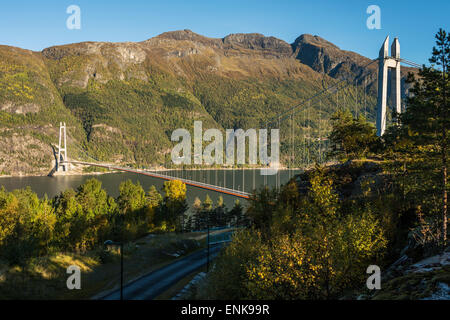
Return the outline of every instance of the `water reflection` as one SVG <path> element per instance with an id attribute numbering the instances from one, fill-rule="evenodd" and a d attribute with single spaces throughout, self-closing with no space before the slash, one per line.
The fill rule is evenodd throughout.
<path id="1" fill-rule="evenodd" d="M 104 189 L 113 197 L 118 197 L 119 183 L 130 178 L 135 184 L 138 180 L 146 192 L 153 184 L 161 193 L 164 181 L 159 179 L 133 173 L 109 173 L 100 175 L 82 175 L 66 176 L 44 177 L 10 177 L 0 178 L 0 186 L 4 186 L 9 191 L 30 186 L 33 191 L 37 193 L 40 198 L 46 194 L 50 199 L 62 191 L 71 188 L 75 189 L 81 184 L 88 179 L 94 177 L 101 181 Z M 165 173 L 175 177 L 184 178 L 234 189 L 249 192 L 266 184 L 271 187 L 277 186 L 277 178 L 280 184 L 286 183 L 294 174 L 300 173 L 300 170 L 280 170 L 278 175 L 270 176 L 264 176 L 260 175 L 260 170 L 255 170 L 251 169 L 247 170 L 235 169 L 237 170 L 173 170 Z M 191 186 L 187 186 L 187 201 L 190 207 L 197 196 L 203 201 L 207 193 L 215 203 L 221 194 L 228 208 L 231 208 L 237 198 L 232 196 Z M 241 203 L 245 206 L 246 200 L 240 199 Z"/>

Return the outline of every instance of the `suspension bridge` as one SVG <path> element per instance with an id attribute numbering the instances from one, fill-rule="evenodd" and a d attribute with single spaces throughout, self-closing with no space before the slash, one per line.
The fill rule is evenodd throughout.
<path id="1" fill-rule="evenodd" d="M 64 165 L 69 163 L 90 166 L 94 166 L 106 168 L 112 170 L 126 172 L 135 173 L 151 177 L 168 181 L 173 180 L 178 180 L 188 185 L 199 188 L 213 191 L 234 196 L 240 198 L 249 199 L 250 193 L 243 191 L 227 188 L 223 186 L 219 186 L 215 185 L 192 180 L 184 178 L 174 175 L 163 174 L 156 171 L 153 171 L 116 166 L 117 165 L 95 163 L 79 161 L 64 161 L 60 164 Z"/>
<path id="2" fill-rule="evenodd" d="M 402 113 L 401 84 L 400 64 L 420 68 L 419 64 L 400 58 L 400 47 L 398 39 L 394 40 L 389 55 L 389 35 L 381 47 L 378 58 L 372 60 L 360 68 L 360 74 L 351 80 L 347 78 L 339 80 L 327 78 L 325 74 L 322 83 L 322 90 L 274 116 L 265 122 L 267 130 L 275 127 L 285 134 L 281 139 L 282 160 L 290 178 L 294 175 L 294 168 L 305 168 L 314 163 L 323 163 L 326 159 L 329 143 L 327 137 L 330 131 L 329 120 L 333 111 L 346 109 L 350 110 L 355 117 L 363 113 L 366 118 L 368 114 L 376 113 L 377 136 L 383 136 L 386 126 L 386 113 L 388 105 L 389 76 L 391 77 L 390 86 L 394 109 L 398 113 Z M 184 169 L 178 170 L 162 170 L 140 169 L 105 163 L 87 154 L 92 161 L 81 161 L 69 159 L 67 155 L 66 123 L 61 123 L 60 127 L 58 151 L 56 165 L 57 171 L 68 171 L 70 164 L 79 165 L 101 167 L 112 170 L 135 173 L 163 180 L 179 180 L 187 185 L 249 200 L 252 191 L 256 188 L 255 179 L 255 170 L 253 170 L 253 185 L 251 190 L 245 190 L 245 176 L 242 170 L 242 184 L 236 188 L 235 179 L 235 171 L 240 169 L 231 168 L 232 172 L 232 187 L 227 186 L 225 171 L 223 175 L 223 180 L 219 182 L 215 171 L 216 178 L 213 184 L 208 177 L 193 179 L 184 173 Z M 378 63 L 378 91 L 376 100 L 373 93 L 368 91 L 368 85 L 373 81 L 369 66 Z M 278 189 L 282 183 L 279 171 L 275 175 L 275 184 Z M 267 185 L 268 176 L 264 174 L 264 184 Z"/>

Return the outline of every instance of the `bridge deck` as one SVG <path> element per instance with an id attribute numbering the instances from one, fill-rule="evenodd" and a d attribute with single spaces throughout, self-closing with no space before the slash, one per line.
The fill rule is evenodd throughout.
<path id="1" fill-rule="evenodd" d="M 246 192 L 223 187 L 213 185 L 191 180 L 187 179 L 180 178 L 158 173 L 157 172 L 137 169 L 134 169 L 105 164 L 92 163 L 79 161 L 64 161 L 60 164 L 68 163 L 86 165 L 106 168 L 114 170 L 140 174 L 160 179 L 167 180 L 177 180 L 181 181 L 187 185 L 193 186 L 199 188 L 209 190 L 234 196 L 245 199 L 249 199 L 250 194 Z"/>

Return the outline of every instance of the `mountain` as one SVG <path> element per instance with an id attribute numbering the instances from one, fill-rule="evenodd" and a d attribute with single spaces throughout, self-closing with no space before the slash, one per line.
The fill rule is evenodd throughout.
<path id="1" fill-rule="evenodd" d="M 59 122 L 64 121 L 68 127 L 69 158 L 86 159 L 86 153 L 99 160 L 137 166 L 170 165 L 171 133 L 176 128 L 193 128 L 193 120 L 202 120 L 205 128 L 263 128 L 267 120 L 322 89 L 325 83 L 329 84 L 345 77 L 354 79 L 363 72 L 371 73 L 372 79 L 376 79 L 376 68 L 362 69 L 369 59 L 352 52 L 342 50 L 320 37 L 302 34 L 292 45 L 279 39 L 258 34 L 231 34 L 221 39 L 205 37 L 188 30 L 165 33 L 145 41 L 117 43 L 99 42 L 86 42 L 52 47 L 36 52 L 8 46 L 0 46 L 0 168 L 1 174 L 22 175 L 48 174 L 54 164 L 54 148 L 58 140 Z M 309 117 L 309 125 L 296 127 L 297 140 L 303 134 L 311 136 L 320 129 L 323 136 L 330 126 L 326 120 L 319 121 L 319 117 L 328 118 L 338 106 L 330 95 L 321 107 L 313 104 L 302 114 Z M 369 119 L 374 119 L 375 101 L 373 88 L 369 93 L 367 110 Z M 345 103 L 349 106 L 356 104 L 349 98 Z"/>
<path id="2" fill-rule="evenodd" d="M 337 46 L 318 36 L 304 34 L 297 38 L 292 45 L 295 57 L 301 62 L 309 66 L 317 72 L 324 73 L 335 79 L 347 79 L 351 81 L 356 80 L 358 85 L 364 85 L 367 80 L 368 89 L 372 94 L 376 94 L 377 90 L 377 82 L 378 64 L 374 63 L 370 64 L 372 60 L 357 53 L 349 51 L 342 50 Z M 402 72 L 404 96 L 408 88 L 404 80 L 409 72 L 416 73 L 417 69 L 406 67 L 402 67 L 401 74 Z"/>

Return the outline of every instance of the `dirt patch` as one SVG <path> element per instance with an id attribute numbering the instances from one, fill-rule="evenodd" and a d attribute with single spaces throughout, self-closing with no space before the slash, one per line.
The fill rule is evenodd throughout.
<path id="1" fill-rule="evenodd" d="M 40 108 L 40 106 L 34 103 L 29 103 L 21 105 L 16 104 L 11 102 L 6 102 L 1 105 L 0 106 L 0 110 L 15 114 L 20 114 L 35 113 L 39 112 Z"/>

